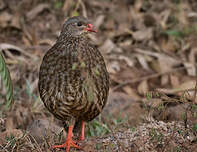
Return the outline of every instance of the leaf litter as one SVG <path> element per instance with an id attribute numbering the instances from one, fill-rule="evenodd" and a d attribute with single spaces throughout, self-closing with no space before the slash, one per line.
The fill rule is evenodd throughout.
<path id="1" fill-rule="evenodd" d="M 51 151 L 50 146 L 57 142 L 62 142 L 65 136 L 65 132 L 60 133 L 63 128 L 63 124 L 53 117 L 45 108 L 40 100 L 37 88 L 39 65 L 44 54 L 55 42 L 57 36 L 65 19 L 73 15 L 81 15 L 88 16 L 98 28 L 98 34 L 89 36 L 92 41 L 100 50 L 105 58 L 110 75 L 111 81 L 109 102 L 101 116 L 97 120 L 101 123 L 100 127 L 94 120 L 92 126 L 98 126 L 105 131 L 101 126 L 105 123 L 111 133 L 101 137 L 89 137 L 82 145 L 84 151 L 179 151 L 195 151 L 196 144 L 196 114 L 197 112 L 195 94 L 196 78 L 196 63 L 197 3 L 196 1 L 162 1 L 145 0 L 133 1 L 125 0 L 121 1 L 117 0 L 108 1 L 102 0 L 52 1 L 32 0 L 19 2 L 11 0 L 8 2 L 4 0 L 0 2 L 0 46 L 11 74 L 14 86 L 14 109 L 10 112 L 4 111 L 1 105 L 0 118 L 0 127 L 1 131 L 0 136 L 0 151 Z M 39 133 L 32 135 L 31 132 L 36 132 L 38 126 L 41 126 Z M 155 97 L 147 95 L 150 91 L 154 92 Z M 37 127 L 34 122 L 40 122 Z M 1 100 L 6 97 L 0 96 Z M 52 130 L 57 127 L 59 130 Z M 47 125 L 50 123 L 54 125 Z"/>

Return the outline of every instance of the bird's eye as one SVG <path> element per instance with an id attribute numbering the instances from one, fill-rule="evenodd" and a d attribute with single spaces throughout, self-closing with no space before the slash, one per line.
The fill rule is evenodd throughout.
<path id="1" fill-rule="evenodd" d="M 82 22 L 78 22 L 77 25 L 78 26 L 82 26 Z"/>

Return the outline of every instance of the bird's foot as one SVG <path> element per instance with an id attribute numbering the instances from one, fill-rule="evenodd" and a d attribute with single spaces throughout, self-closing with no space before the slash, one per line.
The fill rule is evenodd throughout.
<path id="1" fill-rule="evenodd" d="M 69 152 L 70 147 L 74 147 L 78 149 L 81 149 L 81 147 L 76 144 L 72 139 L 73 138 L 67 138 L 66 142 L 64 144 L 60 145 L 56 145 L 52 146 L 53 150 L 55 148 L 65 148 L 66 146 L 66 152 Z"/>

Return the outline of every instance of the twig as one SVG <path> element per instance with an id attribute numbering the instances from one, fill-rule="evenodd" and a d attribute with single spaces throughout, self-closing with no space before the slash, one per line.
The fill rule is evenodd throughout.
<path id="1" fill-rule="evenodd" d="M 76 4 L 75 5 L 74 11 L 72 12 L 76 12 L 79 8 L 80 4 L 80 0 L 78 0 Z"/>
<path id="2" fill-rule="evenodd" d="M 182 67 L 174 69 L 173 69 L 166 72 L 162 72 L 154 74 L 147 76 L 143 76 L 145 77 L 138 78 L 128 81 L 122 83 L 116 86 L 111 90 L 114 91 L 120 88 L 125 86 L 126 85 L 133 83 L 135 83 L 141 81 L 150 79 L 158 77 L 162 75 L 173 73 L 177 71 L 189 68 L 190 67 Z"/>
<path id="3" fill-rule="evenodd" d="M 85 5 L 83 1 L 81 0 L 79 0 L 79 2 L 82 8 L 82 12 L 84 17 L 87 17 L 87 13 Z"/>
<path id="4" fill-rule="evenodd" d="M 159 93 L 160 99 L 170 102 L 179 102 L 180 100 L 169 97 L 165 94 L 165 92 L 157 90 L 156 93 Z"/>
<path id="5" fill-rule="evenodd" d="M 184 89 L 176 90 L 170 91 L 172 90 L 166 90 L 168 89 L 165 90 L 161 88 L 157 88 L 159 89 L 156 89 L 156 91 L 161 92 L 167 94 L 174 94 L 178 93 L 183 92 L 195 91 L 196 89 L 197 88 Z"/>
<path id="6" fill-rule="evenodd" d="M 15 50 L 26 56 L 30 58 L 35 58 L 33 54 L 29 53 L 21 48 L 11 44 L 5 43 L 0 43 L 0 50 Z"/>
<path id="7" fill-rule="evenodd" d="M 31 141 L 31 143 L 33 146 L 34 148 L 35 146 L 36 145 L 36 147 L 39 152 L 43 152 L 40 147 L 38 143 L 34 137 L 30 134 L 28 134 L 28 136 L 26 136 L 29 141 L 30 143 Z M 34 143 L 33 145 L 31 140 L 32 139 L 35 144 L 34 146 Z M 31 136 L 31 138 L 30 140 L 29 136 L 30 138 Z"/>
<path id="8" fill-rule="evenodd" d="M 62 10 L 65 12 L 68 12 L 68 8 L 70 7 L 71 1 L 72 0 L 66 0 L 64 3 Z"/>

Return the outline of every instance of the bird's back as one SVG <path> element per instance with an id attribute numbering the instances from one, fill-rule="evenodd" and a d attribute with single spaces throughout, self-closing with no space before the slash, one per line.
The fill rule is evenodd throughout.
<path id="1" fill-rule="evenodd" d="M 101 54 L 96 47 L 90 45 L 86 39 L 75 38 L 71 38 L 64 42 L 57 42 L 45 55 L 42 63 L 40 68 L 39 79 L 39 90 L 41 98 L 48 110 L 61 120 L 65 120 L 73 117 L 77 120 L 82 120 L 87 121 L 91 120 L 97 116 L 101 111 L 106 103 L 108 94 L 109 86 L 109 76 L 105 64 L 104 60 Z"/>

